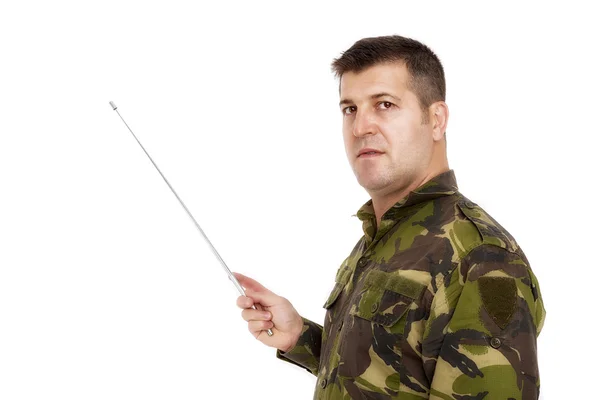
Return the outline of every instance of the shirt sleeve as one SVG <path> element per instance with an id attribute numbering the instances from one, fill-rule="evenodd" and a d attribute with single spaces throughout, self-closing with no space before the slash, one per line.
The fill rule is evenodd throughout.
<path id="1" fill-rule="evenodd" d="M 275 357 L 301 367 L 305 369 L 312 374 L 317 376 L 321 350 L 321 344 L 323 331 L 323 327 L 303 317 L 303 329 L 298 341 L 294 348 L 285 353 L 278 349 Z"/>
<path id="2" fill-rule="evenodd" d="M 423 354 L 424 364 L 431 374 L 431 386 L 430 399 L 456 400 L 461 399 L 477 400 L 506 399 L 525 400 L 538 399 L 540 384 L 537 360 L 537 338 L 542 328 L 545 317 L 545 311 L 537 281 L 522 251 L 512 252 L 496 246 L 482 245 L 470 252 L 439 289 L 434 297 L 430 315 L 426 323 L 423 344 Z"/>

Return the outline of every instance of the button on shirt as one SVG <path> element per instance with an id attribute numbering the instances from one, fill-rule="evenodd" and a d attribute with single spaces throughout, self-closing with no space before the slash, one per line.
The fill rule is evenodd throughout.
<path id="1" fill-rule="evenodd" d="M 336 272 L 332 291 L 325 302 L 326 316 L 322 325 L 304 318 L 304 330 L 295 347 L 288 352 L 277 351 L 277 357 L 306 369 L 317 377 L 314 399 L 453 399 L 457 398 L 498 399 L 538 399 L 539 393 L 536 341 L 545 320 L 545 312 L 537 280 L 522 250 L 512 236 L 486 212 L 459 192 L 453 169 L 435 177 L 392 206 L 383 216 L 378 229 L 371 200 L 364 204 L 356 214 L 363 224 L 363 235 Z"/>

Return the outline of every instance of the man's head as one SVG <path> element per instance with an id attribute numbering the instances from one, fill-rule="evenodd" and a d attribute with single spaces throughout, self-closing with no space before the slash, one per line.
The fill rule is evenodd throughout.
<path id="1" fill-rule="evenodd" d="M 332 63 L 332 69 L 340 80 L 340 106 L 343 116 L 343 128 L 346 151 L 350 163 L 359 182 L 371 195 L 384 196 L 410 186 L 413 182 L 442 169 L 448 169 L 445 148 L 445 131 L 449 112 L 445 103 L 445 79 L 441 63 L 435 54 L 426 46 L 414 40 L 398 36 L 388 36 L 363 39 L 357 42 Z M 377 154 L 362 154 L 363 149 L 374 149 Z"/>

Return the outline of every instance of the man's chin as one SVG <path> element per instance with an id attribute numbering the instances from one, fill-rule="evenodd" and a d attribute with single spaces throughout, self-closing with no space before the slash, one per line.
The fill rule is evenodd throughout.
<path id="1" fill-rule="evenodd" d="M 367 192 L 372 193 L 377 192 L 381 190 L 386 188 L 389 184 L 380 179 L 358 179 L 358 181 L 359 185 L 363 187 Z"/>

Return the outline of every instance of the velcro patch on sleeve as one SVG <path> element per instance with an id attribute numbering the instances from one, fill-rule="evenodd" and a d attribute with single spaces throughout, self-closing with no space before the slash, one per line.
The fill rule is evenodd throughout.
<path id="1" fill-rule="evenodd" d="M 489 315 L 500 328 L 505 329 L 511 320 L 516 308 L 517 302 L 517 289 L 516 284 L 513 278 L 497 277 L 481 277 L 478 279 L 479 291 L 483 305 Z"/>

